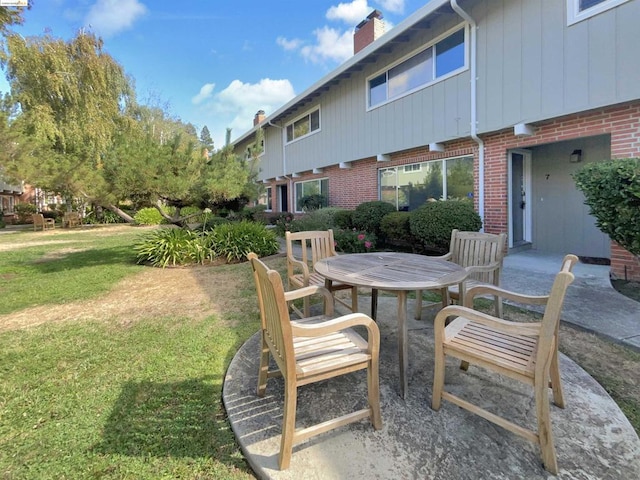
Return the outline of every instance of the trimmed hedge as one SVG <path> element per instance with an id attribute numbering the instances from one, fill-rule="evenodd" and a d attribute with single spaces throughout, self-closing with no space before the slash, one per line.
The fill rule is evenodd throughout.
<path id="1" fill-rule="evenodd" d="M 447 200 L 440 201 L 428 202 L 410 213 L 410 229 L 412 234 L 428 249 L 442 250 L 447 251 L 450 244 L 451 233 L 454 228 L 463 231 L 479 231 L 483 225 L 481 219 L 470 201 Z"/>
<path id="2" fill-rule="evenodd" d="M 640 158 L 627 158 L 586 164 L 573 174 L 578 189 L 582 191 L 586 198 L 585 204 L 589 206 L 591 215 L 595 217 L 598 228 L 623 247 L 635 255 L 640 255 Z"/>
<path id="3" fill-rule="evenodd" d="M 366 232 L 372 233 L 378 238 L 384 240 L 384 235 L 381 229 L 381 222 L 384 216 L 388 214 L 396 211 L 395 206 L 387 202 L 381 201 L 372 201 L 368 202 L 365 202 L 358 205 L 352 215 L 353 227 Z"/>

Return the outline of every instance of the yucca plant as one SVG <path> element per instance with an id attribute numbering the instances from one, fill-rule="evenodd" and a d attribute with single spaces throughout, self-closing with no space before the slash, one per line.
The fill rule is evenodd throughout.
<path id="1" fill-rule="evenodd" d="M 216 256 L 223 257 L 229 262 L 236 262 L 244 259 L 248 253 L 253 252 L 261 257 L 276 254 L 279 249 L 279 244 L 276 236 L 274 232 L 268 229 L 262 224 L 245 221 L 218 225 L 210 234 L 211 238 L 211 246 Z"/>
<path id="2" fill-rule="evenodd" d="M 140 242 L 134 246 L 138 263 L 148 263 L 154 266 L 163 268 L 169 265 L 174 266 L 195 263 L 203 263 L 208 258 L 212 258 L 212 253 L 210 249 L 208 252 L 203 248 L 199 233 L 187 229 L 177 228 L 161 229 L 151 232 L 144 236 Z"/>

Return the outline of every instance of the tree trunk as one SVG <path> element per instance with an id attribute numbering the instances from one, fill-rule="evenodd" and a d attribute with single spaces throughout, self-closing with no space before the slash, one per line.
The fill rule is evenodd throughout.
<path id="1" fill-rule="evenodd" d="M 176 217 L 169 216 L 164 209 L 160 200 L 158 200 L 154 205 L 160 213 L 162 217 L 170 223 L 177 226 L 182 227 L 187 227 L 185 220 L 179 216 L 180 209 L 176 207 Z"/>
<path id="2" fill-rule="evenodd" d="M 104 208 L 106 208 L 114 213 L 124 220 L 127 223 L 133 223 L 134 219 L 129 215 L 114 205 L 108 205 Z"/>

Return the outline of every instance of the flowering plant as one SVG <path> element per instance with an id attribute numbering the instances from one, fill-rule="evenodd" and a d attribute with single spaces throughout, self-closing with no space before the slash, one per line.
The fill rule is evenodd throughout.
<path id="1" fill-rule="evenodd" d="M 339 229 L 334 231 L 334 238 L 336 245 L 336 250 L 345 253 L 365 253 L 374 250 L 376 240 L 375 235 L 363 231 L 359 231 L 355 229 Z"/>

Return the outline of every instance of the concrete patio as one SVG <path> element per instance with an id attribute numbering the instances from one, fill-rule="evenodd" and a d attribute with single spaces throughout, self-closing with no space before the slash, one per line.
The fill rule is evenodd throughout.
<path id="1" fill-rule="evenodd" d="M 381 357 L 380 374 L 383 429 L 375 432 L 370 423 L 363 421 L 323 434 L 295 447 L 291 467 L 285 471 L 277 470 L 283 399 L 282 379 L 270 379 L 265 398 L 255 396 L 259 340 L 258 333 L 242 346 L 231 363 L 225 379 L 223 398 L 232 427 L 247 459 L 259 479 L 477 479 L 554 478 L 542 468 L 537 446 L 447 402 L 436 413 L 430 407 L 433 372 L 433 318 L 437 308 L 425 308 L 422 321 L 409 320 L 409 392 L 405 401 L 399 395 L 395 314 L 396 297 L 381 296 L 379 300 L 378 324 L 381 330 Z M 601 386 L 569 358 L 561 356 L 561 369 L 567 403 L 567 409 L 552 408 L 551 413 L 561 479 L 635 479 L 640 477 L 640 440 L 625 416 Z M 450 390 L 525 426 L 533 427 L 535 423 L 535 405 L 529 388 L 511 380 L 501 378 L 475 367 L 464 373 L 452 362 L 447 364 L 447 385 Z M 298 395 L 298 426 L 308 425 L 363 406 L 366 396 L 366 381 L 363 371 L 301 388 Z M 368 312 L 367 296 L 362 296 L 361 311 Z"/>

